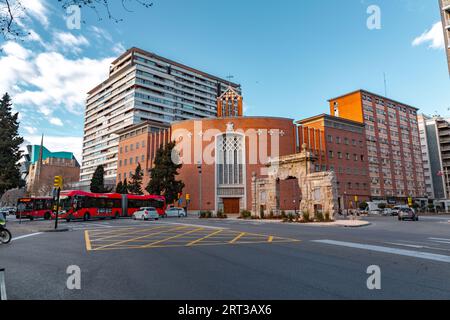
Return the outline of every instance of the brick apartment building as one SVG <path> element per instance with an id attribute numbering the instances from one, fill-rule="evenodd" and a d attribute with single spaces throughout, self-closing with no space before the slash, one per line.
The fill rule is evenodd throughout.
<path id="1" fill-rule="evenodd" d="M 356 208 L 359 202 L 370 200 L 370 180 L 368 174 L 368 164 L 367 149 L 363 123 L 336 117 L 324 114 L 317 116 L 297 121 L 298 127 L 299 146 L 306 144 L 307 148 L 313 152 L 319 158 L 314 171 L 335 171 L 338 183 L 339 205 L 340 208 Z"/>
<path id="2" fill-rule="evenodd" d="M 337 117 L 354 121 L 365 124 L 365 135 L 367 147 L 368 166 L 370 181 L 370 194 L 372 199 L 387 199 L 393 201 L 406 201 L 408 197 L 419 198 L 426 198 L 425 183 L 417 116 L 417 108 L 408 105 L 364 90 L 359 90 L 354 92 L 329 100 L 331 114 Z"/>

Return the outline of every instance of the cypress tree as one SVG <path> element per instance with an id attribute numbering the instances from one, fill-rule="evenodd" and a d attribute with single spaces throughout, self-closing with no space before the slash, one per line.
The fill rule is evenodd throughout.
<path id="1" fill-rule="evenodd" d="M 122 192 L 123 190 L 123 182 L 121 181 L 120 180 L 116 187 L 116 193 L 123 194 Z"/>
<path id="2" fill-rule="evenodd" d="M 111 190 L 104 187 L 104 169 L 103 165 L 99 165 L 96 169 L 91 180 L 90 191 L 93 193 L 106 193 L 111 192 Z"/>
<path id="3" fill-rule="evenodd" d="M 179 193 L 182 193 L 185 184 L 181 181 L 176 180 L 177 175 L 179 175 L 178 170 L 182 168 L 182 164 L 175 164 L 172 160 L 172 151 L 176 145 L 175 142 L 171 142 L 163 146 L 158 149 L 155 159 L 154 167 L 150 170 L 150 181 L 146 188 L 147 192 L 151 194 L 164 195 L 168 204 L 173 203 L 173 201 L 177 199 Z"/>
<path id="4" fill-rule="evenodd" d="M 128 186 L 128 191 L 132 194 L 139 195 L 143 195 L 142 185 L 143 177 L 143 171 L 139 162 L 134 173 L 130 178 L 130 183 Z"/>
<path id="5" fill-rule="evenodd" d="M 129 188 L 128 184 L 127 179 L 124 179 L 123 185 L 122 194 L 128 194 L 129 192 Z"/>
<path id="6" fill-rule="evenodd" d="M 12 114 L 12 104 L 10 96 L 6 92 L 0 101 L 0 196 L 7 190 L 21 186 L 20 171 L 20 166 L 18 163 L 22 156 L 22 151 L 20 150 L 20 146 L 24 141 L 18 132 L 19 126 L 18 117 L 18 113 Z"/>

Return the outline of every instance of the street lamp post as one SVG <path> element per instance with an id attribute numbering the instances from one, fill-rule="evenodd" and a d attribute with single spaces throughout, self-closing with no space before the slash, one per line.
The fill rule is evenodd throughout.
<path id="1" fill-rule="evenodd" d="M 197 167 L 199 175 L 199 214 L 201 213 L 202 209 L 202 166 L 201 162 L 198 162 Z"/>
<path id="2" fill-rule="evenodd" d="M 254 206 L 254 215 L 257 216 L 257 191 L 256 186 L 257 188 L 256 181 L 256 173 L 254 170 L 252 173 L 252 176 L 254 180 L 254 200 L 253 198 Z"/>

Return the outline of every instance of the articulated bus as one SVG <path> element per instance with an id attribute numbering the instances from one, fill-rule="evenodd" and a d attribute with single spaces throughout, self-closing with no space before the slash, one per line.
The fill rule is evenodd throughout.
<path id="1" fill-rule="evenodd" d="M 78 219 L 82 219 L 86 221 L 95 218 L 103 219 L 107 218 L 115 219 L 121 217 L 131 217 L 140 207 L 155 207 L 159 215 L 163 216 L 165 214 L 166 206 L 165 198 L 163 196 L 149 195 L 123 195 L 114 193 L 108 194 L 96 194 L 80 191 L 62 191 L 60 195 L 60 204 L 59 217 L 68 221 Z M 54 213 L 51 218 L 55 218 Z"/>
<path id="2" fill-rule="evenodd" d="M 19 219 L 24 218 L 32 220 L 40 218 L 47 220 L 51 219 L 52 215 L 52 197 L 39 197 L 37 198 L 22 198 L 18 200 L 17 207 L 16 218 Z"/>

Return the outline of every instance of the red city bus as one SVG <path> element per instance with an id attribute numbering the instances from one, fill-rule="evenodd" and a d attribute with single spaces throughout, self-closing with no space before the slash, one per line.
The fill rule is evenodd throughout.
<path id="1" fill-rule="evenodd" d="M 39 197 L 33 198 L 22 198 L 18 200 L 17 206 L 16 219 L 25 218 L 32 220 L 40 218 L 47 220 L 51 219 L 52 215 L 52 197 Z"/>
<path id="2" fill-rule="evenodd" d="M 78 219 L 82 219 L 86 221 L 95 218 L 103 219 L 108 218 L 114 219 L 120 217 L 129 217 L 141 207 L 155 207 L 161 216 L 165 214 L 166 205 L 164 196 L 146 195 L 142 196 L 134 195 L 123 195 L 114 193 L 108 194 L 96 194 L 80 191 L 62 191 L 60 195 L 60 212 L 59 217 L 68 221 Z M 54 213 L 51 217 L 55 218 Z"/>

